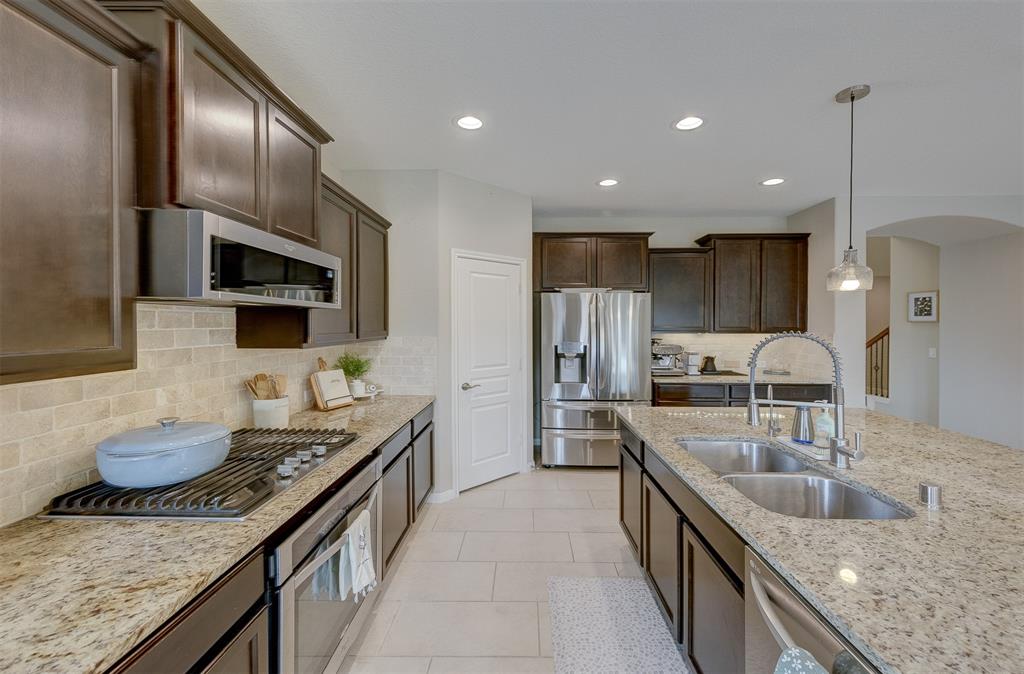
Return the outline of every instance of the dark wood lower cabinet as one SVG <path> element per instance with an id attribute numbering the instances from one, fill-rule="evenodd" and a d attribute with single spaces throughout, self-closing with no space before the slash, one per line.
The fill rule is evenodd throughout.
<path id="1" fill-rule="evenodd" d="M 412 523 L 411 487 L 413 478 L 412 446 L 408 446 L 385 471 L 382 480 L 381 496 L 382 538 L 382 552 L 384 559 L 384 570 L 386 574 L 405 535 Z"/>
<path id="2" fill-rule="evenodd" d="M 744 671 L 744 602 L 743 587 L 735 577 L 724 569 L 696 534 L 688 523 L 683 528 L 682 538 L 683 576 L 685 580 L 683 595 L 683 641 L 687 655 L 699 674 L 734 674 Z"/>
<path id="3" fill-rule="evenodd" d="M 649 477 L 644 476 L 642 484 L 642 525 L 643 529 L 642 564 L 660 607 L 664 614 L 676 641 L 681 641 L 683 618 L 681 611 L 682 601 L 682 566 L 680 558 L 683 517 L 673 504 Z"/>
<path id="4" fill-rule="evenodd" d="M 203 671 L 204 674 L 267 674 L 270 670 L 270 652 L 269 609 L 263 608 L 236 638 L 231 641 Z"/>
<path id="5" fill-rule="evenodd" d="M 432 488 L 433 482 L 434 430 L 431 423 L 414 439 L 412 447 L 413 459 L 413 499 L 414 519 Z"/>
<path id="6" fill-rule="evenodd" d="M 621 527 L 638 558 L 640 554 L 640 542 L 642 538 L 642 467 L 625 446 L 620 446 L 619 465 L 619 518 Z"/>

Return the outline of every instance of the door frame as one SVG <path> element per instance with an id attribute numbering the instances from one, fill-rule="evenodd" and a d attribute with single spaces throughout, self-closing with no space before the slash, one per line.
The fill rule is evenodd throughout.
<path id="1" fill-rule="evenodd" d="M 532 436 L 532 420 L 529 412 L 532 408 L 530 397 L 532 389 L 527 374 L 531 351 L 530 336 L 530 296 L 527 290 L 528 261 L 523 258 L 452 248 L 451 255 L 450 291 L 452 350 L 450 381 L 452 400 L 451 410 L 452 468 L 452 485 L 456 496 L 462 491 L 460 480 L 460 465 L 461 461 L 459 400 L 458 395 L 460 339 L 458 328 L 460 315 L 456 296 L 458 281 L 458 262 L 464 259 L 515 265 L 520 271 L 519 293 L 520 331 L 520 357 L 519 370 L 523 386 L 522 397 L 523 413 L 521 422 L 523 446 L 520 451 L 519 473 L 529 471 L 529 459 L 533 449 Z"/>

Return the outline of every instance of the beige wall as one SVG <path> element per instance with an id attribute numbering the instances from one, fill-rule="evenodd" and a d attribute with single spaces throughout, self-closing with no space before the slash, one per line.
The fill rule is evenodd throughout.
<path id="1" fill-rule="evenodd" d="M 835 296 L 825 289 L 825 280 L 828 270 L 833 266 L 835 242 L 835 199 L 829 199 L 790 216 L 787 220 L 788 231 L 796 233 L 811 233 L 808 243 L 808 331 L 832 341 L 835 330 Z"/>
<path id="2" fill-rule="evenodd" d="M 907 316 L 907 293 L 939 289 L 939 247 L 922 241 L 892 236 L 890 244 L 890 371 L 889 402 L 878 404 L 878 409 L 897 416 L 939 426 L 939 324 L 931 322 L 909 322 Z M 929 349 L 936 349 L 936 357 L 930 357 Z M 940 321 L 942 316 L 942 296 L 940 291 Z"/>
<path id="3" fill-rule="evenodd" d="M 869 340 L 890 325 L 890 300 L 891 286 L 889 276 L 876 276 L 874 278 L 874 284 L 872 290 L 866 292 L 866 329 Z"/>
<path id="4" fill-rule="evenodd" d="M 943 427 L 1024 450 L 1024 230 L 1018 233 L 941 247 L 939 336 L 941 340 L 940 421 Z"/>
<path id="5" fill-rule="evenodd" d="M 319 356 L 331 363 L 346 349 L 364 353 L 375 361 L 368 380 L 383 385 L 389 393 L 433 393 L 436 376 L 436 339 L 401 337 L 359 345 L 302 350 L 235 348 L 235 310 L 164 304 L 139 304 L 137 318 L 139 350 L 137 370 L 10 385 L 0 387 L 0 526 L 37 512 L 54 496 L 99 479 L 95 471 L 94 445 L 108 435 L 151 424 L 159 417 L 178 416 L 184 419 L 218 421 L 233 429 L 252 425 L 250 397 L 241 382 L 259 371 L 288 375 L 290 406 L 294 412 L 311 406 L 308 379 Z"/>

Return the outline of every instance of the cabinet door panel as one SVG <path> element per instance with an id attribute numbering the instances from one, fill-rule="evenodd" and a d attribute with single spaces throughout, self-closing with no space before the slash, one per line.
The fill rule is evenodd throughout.
<path id="1" fill-rule="evenodd" d="M 712 326 L 713 277 L 711 252 L 668 252 L 652 251 L 650 255 L 650 286 L 652 306 L 652 331 L 657 332 L 711 332 Z"/>
<path id="2" fill-rule="evenodd" d="M 388 237 L 387 228 L 365 213 L 358 213 L 357 255 L 357 335 L 359 339 L 373 339 L 386 337 L 388 330 Z"/>
<path id="3" fill-rule="evenodd" d="M 319 215 L 321 247 L 323 251 L 340 258 L 342 266 L 340 283 L 342 307 L 336 310 L 326 309 L 314 309 L 309 312 L 309 343 L 318 346 L 338 344 L 354 340 L 356 336 L 356 267 L 355 262 L 357 213 L 354 206 L 325 186 L 322 191 Z"/>
<path id="4" fill-rule="evenodd" d="M 412 522 L 411 496 L 412 476 L 412 447 L 408 447 L 382 476 L 381 500 L 382 532 L 382 553 L 384 557 L 385 574 L 392 562 L 401 542 Z"/>
<path id="5" fill-rule="evenodd" d="M 648 281 L 648 243 L 646 237 L 597 237 L 595 241 L 596 255 L 596 286 L 604 288 L 646 290 Z"/>
<path id="6" fill-rule="evenodd" d="M 684 644 L 688 656 L 701 674 L 733 674 L 744 671 L 744 606 L 743 591 L 734 578 L 723 570 L 704 546 L 688 523 L 683 530 L 683 558 L 685 585 L 683 603 L 685 614 L 683 618 Z"/>
<path id="7" fill-rule="evenodd" d="M 682 566 L 680 556 L 683 519 L 672 503 L 662 493 L 655 484 L 645 476 L 643 480 L 643 500 L 642 523 L 643 530 L 642 565 L 647 576 L 654 588 L 656 597 L 670 627 L 674 639 L 681 642 L 682 618 Z"/>
<path id="8" fill-rule="evenodd" d="M 594 283 L 593 259 L 594 255 L 594 239 L 590 237 L 559 237 L 555 238 L 542 238 L 540 242 L 540 253 L 541 287 L 546 290 L 554 290 L 560 288 L 592 287 Z"/>
<path id="9" fill-rule="evenodd" d="M 203 674 L 266 674 L 270 671 L 269 618 L 269 609 L 264 608 L 224 650 L 203 670 Z"/>
<path id="10" fill-rule="evenodd" d="M 433 471 L 434 435 L 433 426 L 429 425 L 413 442 L 413 497 L 414 517 L 422 506 L 433 485 Z"/>
<path id="11" fill-rule="evenodd" d="M 205 209 L 245 223 L 265 228 L 265 131 L 267 103 L 265 97 L 205 42 L 179 22 L 175 26 L 179 51 L 177 103 L 179 120 L 176 165 L 177 170 L 176 189 L 172 199 L 181 205 Z"/>
<path id="12" fill-rule="evenodd" d="M 761 243 L 761 281 L 760 332 L 805 331 L 807 324 L 807 240 L 773 240 L 767 239 Z"/>
<path id="13" fill-rule="evenodd" d="M 319 247 L 317 211 L 320 200 L 320 146 L 312 137 L 287 116 L 271 104 L 268 108 L 268 161 L 267 165 L 270 231 L 313 247 Z"/>
<path id="14" fill-rule="evenodd" d="M 76 24 L 40 3 L 19 5 L 0 3 L 0 192 L 0 248 L 3 252 L 0 284 L 0 384 L 132 368 L 135 361 L 134 297 L 137 293 L 134 116 L 138 66 L 99 35 Z"/>
<path id="15" fill-rule="evenodd" d="M 760 312 L 760 241 L 743 239 L 731 240 L 716 240 L 714 256 L 714 329 L 718 332 L 757 332 Z"/>
<path id="16" fill-rule="evenodd" d="M 638 557 L 641 549 L 642 533 L 642 467 L 624 446 L 619 449 L 619 520 L 622 528 Z"/>

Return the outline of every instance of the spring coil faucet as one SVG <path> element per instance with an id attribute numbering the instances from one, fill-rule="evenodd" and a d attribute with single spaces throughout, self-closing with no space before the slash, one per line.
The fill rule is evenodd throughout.
<path id="1" fill-rule="evenodd" d="M 761 425 L 760 404 L 791 406 L 807 404 L 790 401 L 777 401 L 769 392 L 769 400 L 759 400 L 756 396 L 756 366 L 759 354 L 768 344 L 789 338 L 805 339 L 825 348 L 832 360 L 833 368 L 832 404 L 817 404 L 835 410 L 836 433 L 830 444 L 830 463 L 837 468 L 848 468 L 850 458 L 861 459 L 864 453 L 858 448 L 854 450 L 849 449 L 845 433 L 844 406 L 844 392 L 842 382 L 842 371 L 841 360 L 837 350 L 828 340 L 811 333 L 790 331 L 770 335 L 755 346 L 748 361 L 749 373 L 749 383 L 747 413 L 747 424 L 756 427 Z"/>

